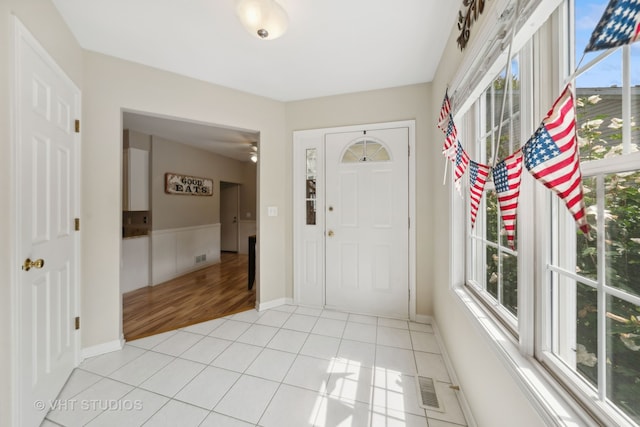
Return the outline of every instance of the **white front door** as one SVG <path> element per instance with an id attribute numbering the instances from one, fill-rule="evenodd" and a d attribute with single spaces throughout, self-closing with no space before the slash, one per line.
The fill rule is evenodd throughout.
<path id="1" fill-rule="evenodd" d="M 395 128 L 381 130 L 327 134 L 325 138 L 326 170 L 325 242 L 326 256 L 326 307 L 353 312 L 401 318 L 408 318 L 409 294 L 408 272 L 409 268 L 408 247 L 409 224 L 408 203 L 408 128 Z"/>
<path id="2" fill-rule="evenodd" d="M 80 92 L 16 19 L 16 113 L 15 118 L 17 162 L 16 168 L 17 188 L 16 220 L 18 225 L 16 251 L 19 261 L 16 284 L 17 310 L 17 374 L 18 396 L 17 411 L 18 425 L 39 425 L 47 411 L 37 405 L 39 400 L 46 405 L 57 396 L 78 361 L 78 333 L 75 329 L 75 319 L 77 312 L 77 272 L 78 238 L 73 224 L 78 211 L 79 139 L 73 127 L 80 110 Z"/>

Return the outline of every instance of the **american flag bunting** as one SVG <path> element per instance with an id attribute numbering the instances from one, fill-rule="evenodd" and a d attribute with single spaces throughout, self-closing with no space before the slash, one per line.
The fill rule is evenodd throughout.
<path id="1" fill-rule="evenodd" d="M 586 234 L 590 231 L 586 218 L 582 186 L 582 177 L 579 165 L 579 152 L 576 135 L 576 127 L 574 103 L 571 86 L 567 85 L 563 92 L 557 100 L 534 134 L 524 146 L 524 158 L 525 166 L 534 177 L 557 194 L 565 203 L 580 229 Z"/>
<path id="2" fill-rule="evenodd" d="M 447 158 L 453 162 L 455 162 L 457 151 L 457 137 L 458 133 L 455 124 L 451 115 L 449 115 L 449 121 L 447 126 L 445 140 L 443 146 L 443 153 Z"/>
<path id="3" fill-rule="evenodd" d="M 451 114 L 451 109 L 450 100 L 448 94 L 448 88 L 445 93 L 445 96 L 443 100 L 440 112 L 438 119 L 437 127 L 446 133 L 447 127 L 447 121 L 452 121 Z"/>
<path id="4" fill-rule="evenodd" d="M 474 227 L 478 209 L 483 195 L 484 189 L 491 167 L 471 160 L 469 164 L 470 190 L 470 202 L 471 207 L 470 211 L 471 215 L 471 228 Z"/>
<path id="5" fill-rule="evenodd" d="M 493 179 L 497 194 L 499 206 L 503 223 L 506 233 L 509 247 L 514 248 L 514 241 L 516 222 L 516 214 L 520 189 L 520 185 L 522 168 L 522 150 L 520 149 L 515 153 L 498 163 L 493 169 Z"/>
<path id="6" fill-rule="evenodd" d="M 592 34 L 589 42 L 585 49 L 585 52 L 607 49 L 632 43 L 640 39 L 640 0 L 611 0 L 608 5 L 604 13 Z"/>
<path id="7" fill-rule="evenodd" d="M 454 183 L 455 181 L 458 187 L 460 186 L 458 182 L 461 178 L 466 170 L 469 163 L 470 159 L 468 155 L 464 149 L 459 141 L 457 141 L 455 156 Z"/>

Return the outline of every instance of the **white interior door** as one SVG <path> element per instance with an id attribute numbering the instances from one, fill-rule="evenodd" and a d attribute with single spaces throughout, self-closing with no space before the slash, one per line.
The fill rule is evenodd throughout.
<path id="1" fill-rule="evenodd" d="M 408 271 L 409 267 L 408 250 L 408 127 L 372 131 L 327 134 L 325 138 L 326 202 L 325 222 L 326 274 L 326 306 L 353 312 L 403 318 L 408 318 L 409 294 Z"/>
<path id="2" fill-rule="evenodd" d="M 238 252 L 238 226 L 239 204 L 239 185 L 231 183 L 221 183 L 220 188 L 220 206 L 221 228 L 221 251 Z"/>
<path id="3" fill-rule="evenodd" d="M 56 397 L 78 361 L 78 333 L 75 329 L 75 319 L 77 312 L 77 265 L 78 239 L 73 225 L 78 209 L 78 142 L 73 124 L 80 110 L 80 92 L 16 19 L 16 93 L 17 205 L 17 220 L 18 228 L 16 250 L 19 261 L 16 285 L 17 307 L 17 338 L 18 425 L 39 425 L 47 411 L 37 407 L 36 401 L 48 402 Z"/>

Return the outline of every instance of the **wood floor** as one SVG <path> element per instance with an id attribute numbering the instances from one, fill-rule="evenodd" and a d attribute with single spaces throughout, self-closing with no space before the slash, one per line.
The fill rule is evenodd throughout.
<path id="1" fill-rule="evenodd" d="M 222 253 L 220 263 L 155 286 L 151 286 L 135 290 L 123 295 L 123 322 L 124 336 L 127 341 L 175 329 L 254 308 L 256 299 L 255 288 L 248 290 L 248 254 Z"/>

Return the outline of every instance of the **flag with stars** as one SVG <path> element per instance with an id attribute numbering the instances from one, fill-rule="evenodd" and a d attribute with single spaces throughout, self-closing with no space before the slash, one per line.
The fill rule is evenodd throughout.
<path id="1" fill-rule="evenodd" d="M 604 13 L 592 34 L 589 42 L 585 49 L 585 52 L 607 49 L 632 43 L 640 39 L 640 0 L 610 0 L 610 1 Z"/>
<path id="2" fill-rule="evenodd" d="M 459 189 L 460 186 L 459 181 L 465 172 L 470 161 L 470 158 L 464 149 L 460 141 L 457 141 L 455 156 L 454 181 L 456 183 L 456 187 Z"/>
<path id="3" fill-rule="evenodd" d="M 443 146 L 443 153 L 447 158 L 453 162 L 455 162 L 457 151 L 457 145 L 454 144 L 457 142 L 457 129 L 453 120 L 453 116 L 449 115 L 449 119 L 447 127 L 446 132 L 445 140 Z"/>
<path id="4" fill-rule="evenodd" d="M 474 228 L 477 213 L 483 195 L 484 189 L 490 170 L 490 166 L 475 162 L 472 159 L 469 164 L 470 189 L 471 221 L 471 228 Z"/>
<path id="5" fill-rule="evenodd" d="M 438 120 L 437 127 L 446 133 L 447 127 L 447 121 L 452 121 L 451 114 L 451 108 L 450 101 L 448 95 L 448 90 L 447 88 L 442 104 Z"/>
<path id="6" fill-rule="evenodd" d="M 589 226 L 586 219 L 582 185 L 582 179 L 579 162 L 579 152 L 576 135 L 576 127 L 574 103 L 571 86 L 567 85 L 560 97 L 557 99 L 540 126 L 524 147 L 524 158 L 525 166 L 535 178 L 553 191 L 563 200 L 579 227 L 586 235 L 589 231 Z"/>
<path id="7" fill-rule="evenodd" d="M 516 221 L 516 214 L 520 189 L 520 185 L 522 168 L 522 150 L 520 149 L 511 155 L 497 164 L 493 169 L 493 177 L 503 224 L 506 232 L 508 244 L 513 250 L 514 247 L 514 241 Z"/>

